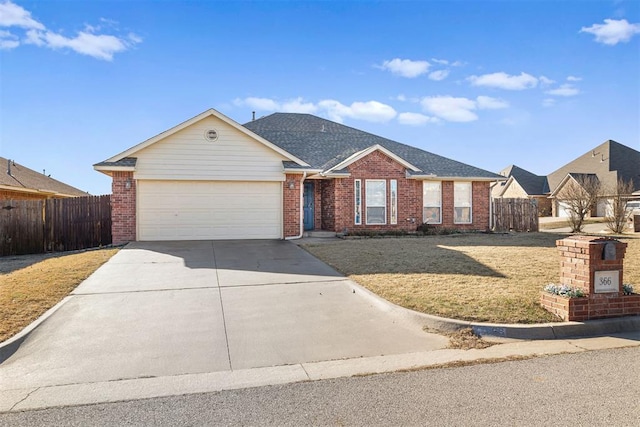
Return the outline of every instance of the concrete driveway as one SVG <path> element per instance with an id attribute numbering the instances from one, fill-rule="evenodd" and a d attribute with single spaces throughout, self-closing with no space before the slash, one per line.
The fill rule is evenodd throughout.
<path id="1" fill-rule="evenodd" d="M 349 358 L 407 353 L 439 349 L 447 345 L 446 337 L 423 332 L 418 325 L 405 321 L 329 267 L 290 242 L 276 241 L 198 241 L 194 242 L 139 242 L 128 245 L 77 288 L 67 302 L 27 337 L 18 350 L 0 365 L 0 390 L 224 371 Z"/>

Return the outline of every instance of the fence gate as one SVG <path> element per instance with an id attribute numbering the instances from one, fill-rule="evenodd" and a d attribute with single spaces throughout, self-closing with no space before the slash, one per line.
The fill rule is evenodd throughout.
<path id="1" fill-rule="evenodd" d="M 111 227 L 111 216 L 110 195 L 60 199 L 7 201 L 0 201 L 0 256 L 40 253 L 52 251 L 66 251 L 82 249 L 112 244 Z"/>
<path id="2" fill-rule="evenodd" d="M 512 198 L 497 198 L 493 200 L 494 231 L 502 232 L 511 231 L 521 232 L 524 231 L 539 231 L 538 208 L 536 199 Z"/>

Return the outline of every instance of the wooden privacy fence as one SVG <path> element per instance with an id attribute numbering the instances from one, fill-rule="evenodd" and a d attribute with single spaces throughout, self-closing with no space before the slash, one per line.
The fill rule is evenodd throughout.
<path id="1" fill-rule="evenodd" d="M 66 251 L 97 247 L 112 243 L 111 228 L 111 216 L 110 195 L 59 199 L 37 200 L 10 200 L 0 201 L 0 256 L 40 253 L 52 251 Z"/>
<path id="2" fill-rule="evenodd" d="M 539 231 L 538 208 L 536 199 L 512 198 L 497 198 L 493 200 L 494 231 L 502 232 L 511 231 Z"/>

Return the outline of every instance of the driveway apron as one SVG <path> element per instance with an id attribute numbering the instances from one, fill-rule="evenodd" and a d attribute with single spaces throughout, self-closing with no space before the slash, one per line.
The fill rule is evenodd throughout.
<path id="1" fill-rule="evenodd" d="M 233 370 L 309 362 L 433 350 L 445 347 L 447 340 L 443 337 L 423 332 L 418 325 L 407 323 L 366 296 L 349 280 L 292 243 L 280 241 L 191 241 L 187 242 L 137 242 L 129 244 L 79 286 L 66 303 L 29 335 L 15 353 L 0 364 L 0 390 Z"/>

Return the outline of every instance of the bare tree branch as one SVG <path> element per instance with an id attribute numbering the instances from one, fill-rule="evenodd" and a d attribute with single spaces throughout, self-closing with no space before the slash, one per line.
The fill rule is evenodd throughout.
<path id="1" fill-rule="evenodd" d="M 631 216 L 631 211 L 627 211 L 627 202 L 631 199 L 631 195 L 634 189 L 633 182 L 630 180 L 627 181 L 621 178 L 619 178 L 614 188 L 608 190 L 610 195 L 609 210 L 606 216 L 606 222 L 607 226 L 613 233 L 622 234 Z"/>
<path id="2" fill-rule="evenodd" d="M 569 214 L 568 222 L 572 229 L 572 232 L 582 232 L 585 218 L 589 215 L 596 205 L 598 199 L 601 195 L 602 191 L 601 184 L 598 178 L 594 175 L 576 175 L 571 178 L 557 196 L 567 207 Z"/>

